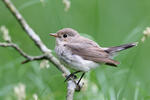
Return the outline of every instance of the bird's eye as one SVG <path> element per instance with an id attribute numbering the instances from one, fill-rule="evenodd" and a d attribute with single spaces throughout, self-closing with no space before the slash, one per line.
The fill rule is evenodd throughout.
<path id="1" fill-rule="evenodd" d="M 66 38 L 67 36 L 67 34 L 64 34 L 63 37 Z"/>

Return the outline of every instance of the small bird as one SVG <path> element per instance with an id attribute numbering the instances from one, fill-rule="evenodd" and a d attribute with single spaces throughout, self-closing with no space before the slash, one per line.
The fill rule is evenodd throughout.
<path id="1" fill-rule="evenodd" d="M 124 45 L 111 47 L 105 48 L 100 47 L 97 43 L 92 40 L 89 39 L 82 36 L 75 30 L 71 28 L 64 28 L 55 33 L 50 33 L 50 35 L 55 37 L 56 39 L 56 44 L 55 51 L 61 61 L 65 62 L 69 67 L 75 70 L 75 72 L 70 74 L 66 79 L 67 80 L 71 77 L 76 77 L 75 74 L 79 72 L 83 72 L 77 84 L 78 85 L 85 73 L 86 72 L 103 64 L 105 64 L 111 66 L 118 67 L 116 66 L 120 63 L 119 62 L 112 59 L 113 55 L 118 52 L 135 46 L 137 45 L 137 43 L 133 43 L 125 44 Z"/>

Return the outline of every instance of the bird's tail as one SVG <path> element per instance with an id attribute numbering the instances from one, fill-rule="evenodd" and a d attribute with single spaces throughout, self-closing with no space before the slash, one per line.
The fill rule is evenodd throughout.
<path id="1" fill-rule="evenodd" d="M 134 42 L 136 43 L 131 43 L 118 46 L 110 47 L 104 50 L 106 51 L 106 52 L 111 54 L 124 50 L 132 47 L 137 46 L 138 42 Z"/>

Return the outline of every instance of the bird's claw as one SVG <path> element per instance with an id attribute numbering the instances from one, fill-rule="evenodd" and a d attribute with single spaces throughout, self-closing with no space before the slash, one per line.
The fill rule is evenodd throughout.
<path id="1" fill-rule="evenodd" d="M 71 77 L 74 79 L 76 79 L 78 77 L 72 73 L 71 74 L 67 76 L 64 82 L 68 81 Z"/>

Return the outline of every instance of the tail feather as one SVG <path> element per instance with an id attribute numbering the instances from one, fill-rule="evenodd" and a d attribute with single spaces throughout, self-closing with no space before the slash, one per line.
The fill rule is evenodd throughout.
<path id="1" fill-rule="evenodd" d="M 121 51 L 132 47 L 137 46 L 138 42 L 136 42 L 134 43 L 126 44 L 118 46 L 110 47 L 106 49 L 105 48 L 105 52 L 109 53 L 113 53 Z"/>
<path id="2" fill-rule="evenodd" d="M 117 67 L 118 64 L 121 64 L 119 62 L 111 59 L 110 59 L 104 64 L 112 66 Z"/>

